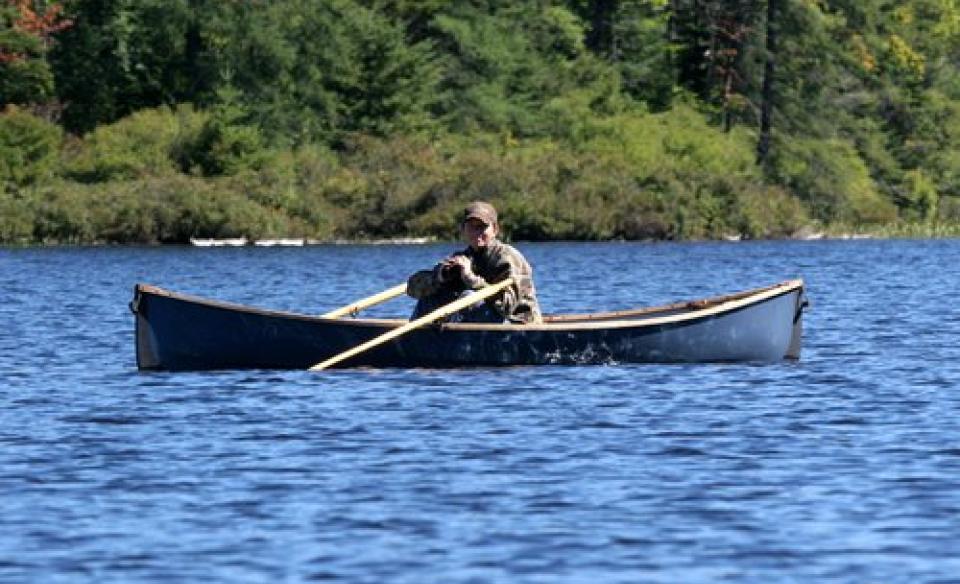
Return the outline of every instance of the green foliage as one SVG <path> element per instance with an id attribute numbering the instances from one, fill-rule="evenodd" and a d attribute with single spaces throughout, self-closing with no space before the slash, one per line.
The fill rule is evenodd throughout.
<path id="1" fill-rule="evenodd" d="M 267 141 L 258 127 L 249 121 L 249 115 L 239 106 L 228 101 L 213 109 L 210 115 L 206 117 L 198 134 L 183 150 L 180 162 L 185 169 L 198 170 L 207 176 L 232 175 L 246 169 L 259 170 L 269 162 L 271 154 L 267 148 Z"/>
<path id="2" fill-rule="evenodd" d="M 939 196 L 934 184 L 921 170 L 913 170 L 906 173 L 904 184 L 904 198 L 907 204 L 907 211 L 903 214 L 908 218 L 923 221 L 930 221 L 936 218 Z"/>
<path id="3" fill-rule="evenodd" d="M 64 175 L 72 179 L 83 182 L 98 182 L 137 178 L 175 173 L 183 166 L 189 152 L 195 149 L 208 115 L 196 111 L 187 104 L 174 109 L 165 107 L 140 111 L 113 124 L 100 126 L 72 148 L 66 157 Z"/>
<path id="4" fill-rule="evenodd" d="M 32 211 L 23 199 L 10 192 L 0 189 L 0 243 L 9 244 L 34 243 L 33 232 L 33 215 Z"/>
<path id="5" fill-rule="evenodd" d="M 217 17 L 203 34 L 215 60 L 221 87 L 228 86 L 239 90 L 240 104 L 272 138 L 298 144 L 313 141 L 337 142 L 348 132 L 360 131 L 378 134 L 416 130 L 430 125 L 428 111 L 434 99 L 439 74 L 428 44 L 406 42 L 402 27 L 375 11 L 363 8 L 350 0 L 280 0 L 252 10 L 247 3 L 217 4 Z"/>
<path id="6" fill-rule="evenodd" d="M 948 226 L 960 226 L 960 197 L 952 196 L 954 197 L 945 197 L 939 200 L 937 221 L 935 224 Z"/>
<path id="7" fill-rule="evenodd" d="M 0 233 L 9 242 L 28 237 L 34 241 L 53 243 L 84 243 L 97 242 L 184 243 L 191 237 L 246 237 L 255 238 L 294 235 L 315 236 L 308 226 L 272 209 L 264 207 L 243 194 L 243 185 L 234 179 L 211 180 L 180 175 L 89 185 L 74 183 L 56 183 L 29 191 L 21 202 L 15 202 L 16 207 L 23 210 L 14 225 L 10 219 L 0 223 Z M 10 201 L 0 199 L 0 206 L 11 206 Z M 28 215 L 32 224 L 26 229 Z"/>
<path id="8" fill-rule="evenodd" d="M 52 74 L 45 62 L 39 59 L 21 59 L 23 60 L 0 61 L 0 107 L 9 104 L 25 104 L 44 101 L 52 94 L 54 81 Z"/>
<path id="9" fill-rule="evenodd" d="M 66 0 L 66 14 L 75 24 L 58 35 L 49 57 L 56 76 L 57 96 L 67 105 L 63 114 L 64 125 L 70 132 L 83 133 L 93 130 L 98 124 L 111 123 L 141 109 L 186 102 L 205 103 L 213 91 L 209 84 L 215 77 L 207 50 L 201 43 L 200 30 L 204 22 L 213 22 L 211 6 L 214 2 L 183 0 Z"/>
<path id="10" fill-rule="evenodd" d="M 867 167 L 852 145 L 840 140 L 827 140 L 798 139 L 781 145 L 775 164 L 778 179 L 809 205 L 815 217 L 822 220 L 858 224 L 880 223 L 894 220 L 897 215 L 896 208 L 889 200 L 882 197 L 870 175 Z"/>
<path id="11" fill-rule="evenodd" d="M 52 94 L 54 82 L 53 74 L 44 56 L 44 48 L 40 38 L 21 29 L 15 25 L 19 15 L 18 9 L 10 2 L 0 5 L 0 109 L 9 104 L 22 104 L 43 102 Z"/>
<path id="12" fill-rule="evenodd" d="M 768 23 L 770 0 L 276 0 L 269 2 L 223 2 L 219 0 L 65 0 L 69 29 L 37 35 L 23 33 L 12 5 L 0 6 L 0 102 L 25 102 L 38 117 L 10 108 L 0 115 L 0 241 L 184 241 L 191 236 L 388 237 L 398 235 L 454 236 L 456 210 L 468 199 L 490 199 L 502 209 L 507 237 L 538 239 L 669 239 L 788 236 L 813 222 L 828 228 L 947 232 L 960 213 L 960 10 L 954 0 L 783 0 Z M 771 150 L 762 169 L 754 160 L 761 112 L 772 112 Z M 57 127 L 40 118 L 57 120 L 71 135 L 65 140 Z"/>
<path id="13" fill-rule="evenodd" d="M 57 161 L 62 138 L 62 130 L 55 125 L 13 106 L 8 106 L 0 115 L 0 192 L 4 185 L 23 186 L 39 181 L 52 175 Z"/>
<path id="14" fill-rule="evenodd" d="M 648 105 L 653 110 L 667 110 L 677 93 L 677 77 L 673 60 L 676 48 L 665 32 L 672 26 L 671 19 L 675 17 L 668 8 L 667 2 L 660 0 L 648 0 L 644 2 L 621 2 L 613 26 L 613 31 L 617 38 L 616 46 L 619 53 L 610 56 L 623 81 L 624 91 L 633 98 Z"/>
<path id="15" fill-rule="evenodd" d="M 539 136 L 548 134 L 557 127 L 557 115 L 568 111 L 575 116 L 591 116 L 616 110 L 620 92 L 619 78 L 613 70 L 601 68 L 595 56 L 585 52 L 577 37 L 583 35 L 582 26 L 571 13 L 559 7 L 544 9 L 535 4 L 523 4 L 490 14 L 460 6 L 436 17 L 433 24 L 438 36 L 437 42 L 445 55 L 443 93 L 440 111 L 450 128 L 456 131 L 482 131 L 508 132 L 517 136 Z"/>

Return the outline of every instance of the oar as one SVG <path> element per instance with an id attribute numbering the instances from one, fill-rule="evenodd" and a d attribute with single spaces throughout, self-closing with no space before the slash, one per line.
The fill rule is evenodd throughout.
<path id="1" fill-rule="evenodd" d="M 385 343 L 417 328 L 454 313 L 491 296 L 499 292 L 513 283 L 513 277 L 481 289 L 473 294 L 468 295 L 441 307 L 428 314 L 332 357 L 309 368 L 310 371 L 320 371 L 370 349 Z"/>
<path id="2" fill-rule="evenodd" d="M 360 300 L 324 314 L 321 316 L 327 318 L 336 318 L 348 314 L 354 314 L 364 309 L 379 303 L 389 300 L 406 292 L 407 284 L 403 283 L 374 295 Z"/>

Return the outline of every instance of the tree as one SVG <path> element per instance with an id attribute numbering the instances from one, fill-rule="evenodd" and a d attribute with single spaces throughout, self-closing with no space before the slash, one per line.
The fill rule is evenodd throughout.
<path id="1" fill-rule="evenodd" d="M 299 144 L 311 141 L 338 142 L 345 134 L 358 131 L 379 134 L 414 131 L 429 124 L 429 110 L 437 96 L 438 71 L 427 43 L 407 43 L 403 27 L 351 0 L 280 0 L 265 4 L 221 3 L 212 22 L 201 33 L 210 53 L 218 85 L 234 87 L 239 93 L 238 104 L 248 112 L 250 119 L 277 140 Z"/>
<path id="2" fill-rule="evenodd" d="M 576 110 L 575 118 L 616 110 L 621 96 L 620 85 L 616 72 L 584 47 L 584 21 L 565 7 L 543 3 L 508 3 L 496 10 L 483 10 L 461 3 L 437 15 L 432 24 L 432 36 L 443 67 L 441 90 L 443 95 L 436 110 L 448 127 L 458 132 L 480 129 L 512 136 L 543 136 L 559 129 L 556 123 L 559 114 Z"/>
<path id="3" fill-rule="evenodd" d="M 9 104 L 0 114 L 0 193 L 6 185 L 21 186 L 33 183 L 51 174 L 56 165 L 62 134 L 60 127 Z"/>
<path id="4" fill-rule="evenodd" d="M 46 59 L 46 54 L 52 42 L 53 35 L 71 26 L 71 21 L 62 17 L 62 5 L 54 2 L 39 10 L 30 0 L 6 0 L 0 7 L 0 108 L 7 104 L 43 103 L 52 96 L 54 83 L 53 73 Z"/>
<path id="5" fill-rule="evenodd" d="M 761 166 L 766 165 L 770 147 L 772 128 L 773 108 L 777 50 L 776 43 L 777 23 L 776 16 L 777 0 L 767 0 L 767 11 L 765 24 L 766 34 L 766 42 L 764 58 L 764 68 L 761 97 L 761 107 L 759 137 L 757 147 L 757 161 Z"/>
<path id="6" fill-rule="evenodd" d="M 50 57 L 57 79 L 57 93 L 65 108 L 63 121 L 68 130 L 79 133 L 91 130 L 98 124 L 112 122 L 140 109 L 189 101 L 202 103 L 215 93 L 209 82 L 212 78 L 202 48 L 198 46 L 198 30 L 213 11 L 209 0 L 68 0 L 64 8 L 75 25 L 61 35 Z"/>
<path id="7" fill-rule="evenodd" d="M 756 34 L 767 4 L 762 0 L 671 0 L 673 34 L 679 47 L 677 64 L 680 84 L 716 108 L 723 128 L 728 132 L 736 122 L 745 120 L 754 125 L 754 93 L 756 72 L 751 68 L 751 56 L 759 51 L 760 36 Z"/>
<path id="8" fill-rule="evenodd" d="M 654 110 L 667 109 L 675 92 L 677 77 L 674 66 L 675 39 L 671 38 L 673 15 L 669 0 L 649 0 L 635 1 L 613 0 L 575 0 L 570 3 L 574 11 L 585 23 L 584 45 L 595 55 L 615 68 L 622 81 L 622 87 L 628 96 L 644 103 Z"/>

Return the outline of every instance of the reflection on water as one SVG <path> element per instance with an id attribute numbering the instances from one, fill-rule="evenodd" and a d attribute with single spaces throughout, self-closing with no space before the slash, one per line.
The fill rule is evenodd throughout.
<path id="1" fill-rule="evenodd" d="M 236 302 L 318 313 L 396 284 L 453 246 L 211 249 L 131 248 L 8 250 L 0 252 L 0 581 L 294 581 L 324 579 L 366 582 L 482 582 L 949 581 L 960 573 L 955 547 L 960 537 L 960 449 L 958 376 L 960 319 L 952 308 L 959 243 L 854 241 L 715 244 L 519 244 L 533 265 L 546 312 L 612 310 L 729 292 L 802 276 L 813 306 L 806 314 L 805 354 L 801 362 L 769 365 L 659 365 L 441 370 L 377 370 L 139 374 L 135 371 L 131 316 L 125 306 L 137 281 Z M 376 308 L 371 316 L 405 315 L 413 302 L 402 298 Z"/>

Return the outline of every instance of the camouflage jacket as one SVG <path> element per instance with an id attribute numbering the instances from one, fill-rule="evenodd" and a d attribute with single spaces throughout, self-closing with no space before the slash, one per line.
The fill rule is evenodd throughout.
<path id="1" fill-rule="evenodd" d="M 425 270 L 417 272 L 408 280 L 407 293 L 414 298 L 421 299 L 437 293 L 444 289 L 458 292 L 469 289 L 477 290 L 510 277 L 515 279 L 516 283 L 486 301 L 507 320 L 514 323 L 530 323 L 543 322 L 532 277 L 532 268 L 520 252 L 510 245 L 494 240 L 490 245 L 478 251 L 470 248 L 455 254 L 470 257 L 473 274 L 473 278 L 455 277 L 442 282 L 440 273 L 443 263 L 438 263 L 433 270 Z"/>

